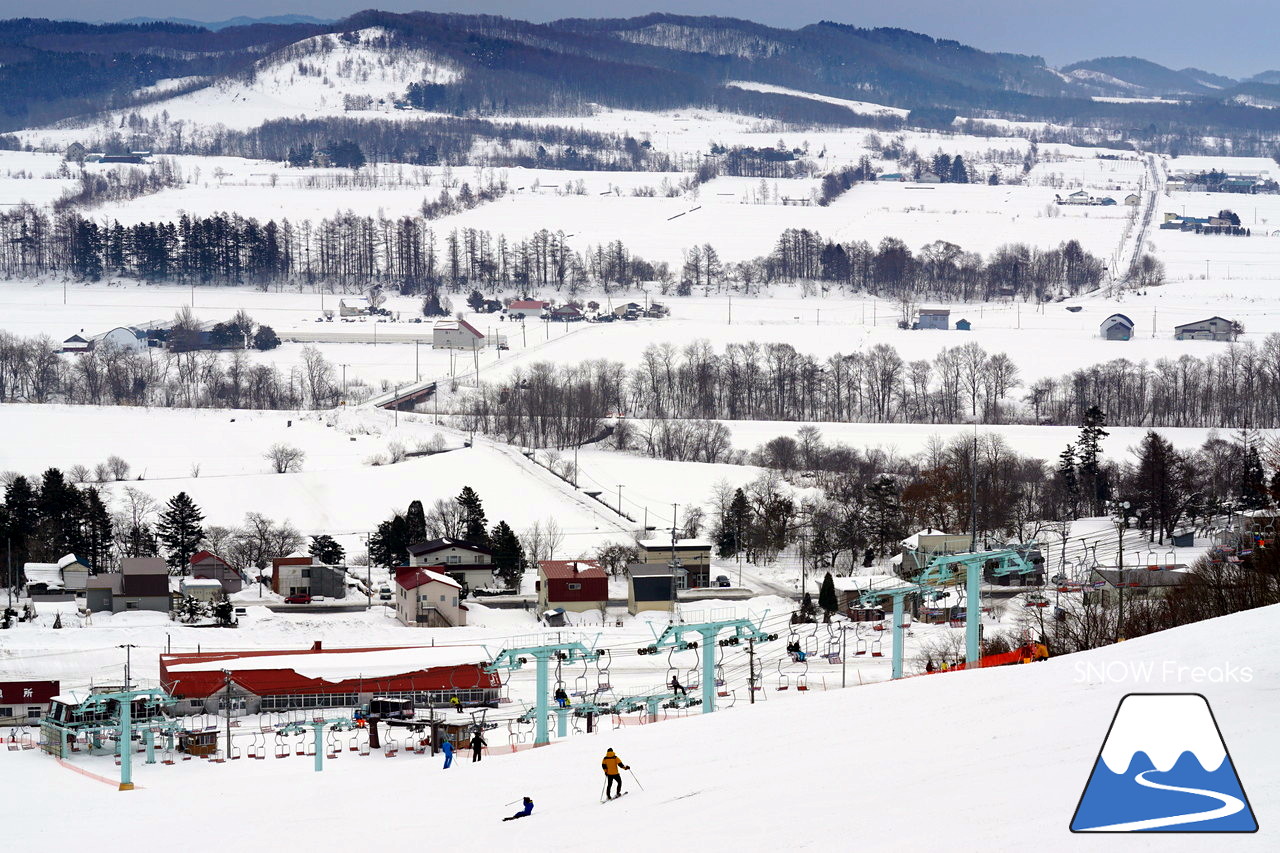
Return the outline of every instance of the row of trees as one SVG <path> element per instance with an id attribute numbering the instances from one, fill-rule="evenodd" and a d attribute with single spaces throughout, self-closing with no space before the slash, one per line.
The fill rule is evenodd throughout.
<path id="1" fill-rule="evenodd" d="M 465 400 L 460 409 L 464 426 L 533 446 L 570 446 L 598 435 L 606 418 L 623 412 L 631 419 L 722 419 L 953 423 L 976 417 L 992 423 L 1008 419 L 1007 407 L 1002 403 L 1020 383 L 1018 367 L 1003 353 L 990 354 L 976 341 L 944 349 L 932 360 L 904 361 L 892 346 L 880 343 L 863 352 L 836 354 L 822 361 L 787 344 L 732 343 L 719 353 L 706 341 L 695 341 L 681 348 L 667 342 L 647 347 L 635 368 L 600 359 L 567 366 L 541 363 L 514 370 L 507 385 L 484 385 Z M 628 448 L 635 441 L 690 448 L 689 458 L 709 459 L 719 455 L 716 434 L 696 428 L 687 441 L 668 442 L 660 436 L 677 436 L 676 427 L 640 424 L 621 427 L 616 440 Z M 679 459 L 685 454 L 675 449 L 654 454 Z"/>
<path id="2" fill-rule="evenodd" d="M 256 363 L 243 347 L 224 351 L 180 351 L 150 348 L 139 350 L 104 344 L 66 360 L 58 355 L 59 346 L 47 337 L 23 338 L 0 331 L 0 402 L 60 403 L 90 405 L 124 405 L 199 408 L 244 408 L 267 409 L 326 408 L 336 405 L 342 391 L 333 366 L 314 345 L 303 347 L 301 362 L 285 372 L 273 364 Z"/>
<path id="3" fill-rule="evenodd" d="M 10 472 L 5 475 L 4 500 L 0 507 L 0 534 L 6 539 L 15 585 L 21 585 L 20 569 L 25 562 L 55 562 L 70 553 L 84 560 L 94 574 L 110 570 L 120 557 L 146 557 L 164 555 L 173 569 L 182 571 L 202 538 L 202 514 L 185 493 L 179 493 L 162 510 L 146 493 L 127 487 L 115 512 L 109 510 L 97 486 L 73 484 L 59 468 L 48 468 L 37 481 Z"/>
<path id="4" fill-rule="evenodd" d="M 799 544 L 806 567 L 845 569 L 895 551 L 898 542 L 913 530 L 975 531 L 980 547 L 1007 541 L 1052 540 L 1080 515 L 1104 515 L 1121 502 L 1129 502 L 1126 525 L 1147 531 L 1159 543 L 1181 525 L 1202 526 L 1226 513 L 1280 503 L 1280 448 L 1266 446 L 1255 433 L 1244 431 L 1228 439 L 1213 435 L 1198 449 L 1177 450 L 1158 432 L 1148 431 L 1129 459 L 1106 459 L 1100 444 L 1107 435 L 1104 414 L 1095 408 L 1056 465 L 1016 453 L 1000 435 L 990 433 L 931 439 L 922 452 L 903 458 L 877 448 L 855 448 L 825 441 L 816 427 L 804 426 L 794 435 L 778 436 L 739 460 L 766 468 L 766 472 L 740 490 L 721 484 L 712 496 L 711 535 L 723 558 L 742 553 L 750 560 L 771 560 L 782 550 Z M 818 497 L 808 497 L 785 486 L 789 480 L 803 487 L 819 486 Z"/>
<path id="5" fill-rule="evenodd" d="M 1173 358 L 1162 358 L 1150 363 L 1118 359 L 1081 368 L 1059 378 L 1039 379 L 1030 385 L 1025 399 L 1034 422 L 1079 423 L 1090 404 L 1104 409 L 1114 425 L 1131 426 L 1255 428 L 1280 428 L 1280 334 L 1272 333 L 1259 344 L 1252 341 L 1231 344 L 1202 358 L 1188 354 Z"/>
<path id="6" fill-rule="evenodd" d="M 438 241 L 429 219 L 497 197 L 504 189 L 499 182 L 476 192 L 466 185 L 424 205 L 423 216 L 392 219 L 343 213 L 320 221 L 260 221 L 229 213 L 125 226 L 116 221 L 100 222 L 70 212 L 51 217 L 31 205 L 20 205 L 0 214 L 0 275 L 17 278 L 60 274 L 84 281 L 113 276 L 190 283 L 269 283 L 302 280 L 355 289 L 383 279 L 408 290 L 481 285 L 491 289 L 551 286 L 573 292 L 589 284 L 625 288 L 656 280 L 665 294 L 677 281 L 667 265 L 638 258 L 620 240 L 574 251 L 564 233 L 541 230 L 520 241 L 472 228 L 453 229 Z M 724 264 L 710 245 L 692 248 L 685 269 L 686 286 L 718 291 L 730 286 L 747 292 L 772 281 L 814 280 L 898 300 L 906 320 L 920 299 L 970 300 L 1004 298 L 1043 299 L 1095 288 L 1102 280 L 1106 266 L 1072 240 L 1055 249 L 1041 250 L 1019 244 L 1004 246 L 987 259 L 942 240 L 914 252 L 900 240 L 886 237 L 876 248 L 863 241 L 835 243 L 808 229 L 784 230 L 770 255 Z"/>

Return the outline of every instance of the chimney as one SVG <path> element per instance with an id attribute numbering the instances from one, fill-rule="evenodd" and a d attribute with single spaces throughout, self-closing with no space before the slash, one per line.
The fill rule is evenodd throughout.
<path id="1" fill-rule="evenodd" d="M 574 561 L 571 565 L 573 573 L 576 577 L 579 571 L 578 563 Z"/>
<path id="2" fill-rule="evenodd" d="M 316 640 L 311 648 L 312 651 L 322 651 L 322 641 Z"/>

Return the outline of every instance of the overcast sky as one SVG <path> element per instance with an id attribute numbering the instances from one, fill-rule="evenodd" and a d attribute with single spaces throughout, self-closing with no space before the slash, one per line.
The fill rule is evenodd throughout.
<path id="1" fill-rule="evenodd" d="M 220 20 L 238 15 L 261 16 L 296 12 L 333 19 L 370 7 L 395 11 L 422 9 L 491 13 L 538 21 L 567 17 L 629 17 L 655 11 L 734 16 L 792 29 L 824 19 L 862 26 L 895 26 L 967 43 L 979 48 L 1041 55 L 1053 66 L 1101 56 L 1134 55 L 1177 68 L 1192 66 L 1232 76 L 1246 76 L 1280 66 L 1275 46 L 1280 26 L 1280 3 L 1275 0 L 1033 0 L 729 0 L 678 0 L 660 5 L 648 0 L 477 0 L 222 0 L 214 4 L 204 0 L 0 0 L 0 15 L 99 20 L 115 20 L 144 15 Z"/>

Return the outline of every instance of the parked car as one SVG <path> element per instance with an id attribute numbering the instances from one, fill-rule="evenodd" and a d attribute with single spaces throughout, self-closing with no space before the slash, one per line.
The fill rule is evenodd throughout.
<path id="1" fill-rule="evenodd" d="M 504 343 L 505 344 L 499 344 L 498 347 L 499 350 L 509 350 L 510 346 L 509 345 Z"/>
<path id="2" fill-rule="evenodd" d="M 285 598 L 285 603 L 292 604 L 310 604 L 313 599 L 309 594 L 295 594 Z"/>
<path id="3" fill-rule="evenodd" d="M 321 595 L 310 596 L 310 602 L 324 602 L 327 600 L 325 596 Z"/>
<path id="4" fill-rule="evenodd" d="M 393 598 L 392 594 L 388 591 L 389 592 L 380 592 L 379 597 L 380 601 L 391 601 Z"/>
<path id="5" fill-rule="evenodd" d="M 726 588 L 732 586 L 729 577 L 725 575 L 720 575 L 715 578 L 715 583 L 717 587 Z"/>

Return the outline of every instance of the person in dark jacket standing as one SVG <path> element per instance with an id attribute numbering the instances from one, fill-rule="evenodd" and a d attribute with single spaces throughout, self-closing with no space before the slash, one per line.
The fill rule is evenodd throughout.
<path id="1" fill-rule="evenodd" d="M 607 751 L 602 763 L 602 768 L 606 776 L 606 799 L 613 799 L 612 790 L 616 782 L 617 790 L 617 797 L 623 794 L 620 770 L 625 769 L 630 770 L 629 765 L 625 765 L 610 747 Z"/>
<path id="2" fill-rule="evenodd" d="M 523 810 L 511 816 L 503 818 L 503 822 L 522 818 L 531 815 L 534 807 L 534 803 L 530 797 L 526 796 L 523 799 Z"/>
<path id="3" fill-rule="evenodd" d="M 473 763 L 481 760 L 482 756 L 482 750 L 487 744 L 478 730 L 473 735 L 471 739 L 472 755 L 472 759 Z"/>

